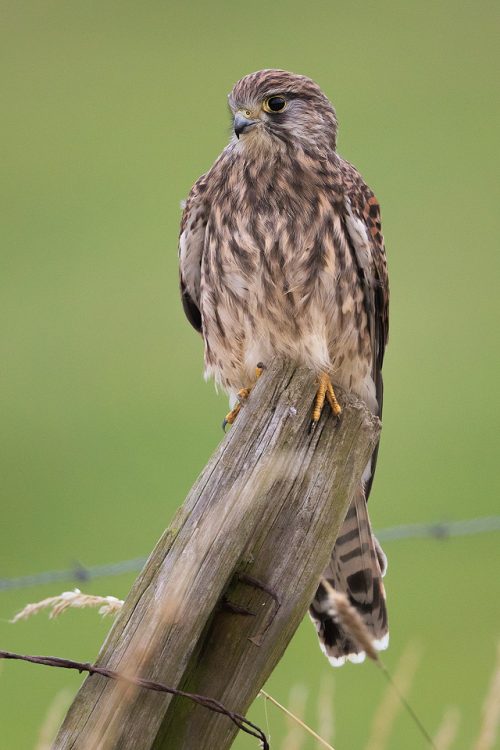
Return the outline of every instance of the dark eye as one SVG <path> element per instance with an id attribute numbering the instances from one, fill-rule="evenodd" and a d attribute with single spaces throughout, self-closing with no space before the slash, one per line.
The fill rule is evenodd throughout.
<path id="1" fill-rule="evenodd" d="M 263 103 L 263 108 L 266 112 L 275 113 L 282 112 L 285 108 L 287 103 L 284 97 L 280 96 L 273 96 L 266 99 Z"/>

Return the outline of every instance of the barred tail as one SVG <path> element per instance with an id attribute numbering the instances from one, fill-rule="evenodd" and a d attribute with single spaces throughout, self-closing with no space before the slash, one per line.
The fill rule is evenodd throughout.
<path id="1" fill-rule="evenodd" d="M 372 533 L 363 489 L 360 487 L 351 504 L 335 545 L 329 565 L 322 576 L 338 591 L 345 593 L 351 604 L 357 609 L 373 639 L 374 646 L 378 649 L 386 649 L 389 637 L 385 593 L 382 578 L 386 571 L 387 563 L 386 558 L 378 542 Z M 341 666 L 347 660 L 357 663 L 364 660 L 365 654 L 359 645 L 353 641 L 338 622 L 329 614 L 330 608 L 326 589 L 321 582 L 310 608 L 310 615 L 316 626 L 322 650 L 334 666 Z"/>

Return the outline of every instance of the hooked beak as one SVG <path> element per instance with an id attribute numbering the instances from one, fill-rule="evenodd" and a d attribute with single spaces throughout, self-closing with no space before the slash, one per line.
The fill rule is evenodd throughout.
<path id="1" fill-rule="evenodd" d="M 240 135 L 248 130 L 255 125 L 258 124 L 258 120 L 248 119 L 239 113 L 235 114 L 233 128 L 234 126 L 234 132 L 239 140 Z"/>

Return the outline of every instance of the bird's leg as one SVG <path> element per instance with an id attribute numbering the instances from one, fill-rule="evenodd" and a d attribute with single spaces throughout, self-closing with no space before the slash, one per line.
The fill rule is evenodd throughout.
<path id="1" fill-rule="evenodd" d="M 332 385 L 328 373 L 321 373 L 319 377 L 319 384 L 314 403 L 311 422 L 311 431 L 315 428 L 320 418 L 324 406 L 325 400 L 327 400 L 333 412 L 334 416 L 339 416 L 342 410 L 340 405 L 337 399 Z"/>
<path id="2" fill-rule="evenodd" d="M 224 431 L 228 424 L 233 424 L 241 409 L 242 404 L 246 401 L 251 391 L 253 386 L 250 387 L 243 388 L 238 391 L 237 396 L 238 401 L 234 407 L 226 416 L 223 421 L 222 426 Z M 264 365 L 262 363 L 258 363 L 255 372 L 255 382 L 260 377 L 264 369 Z"/>
<path id="3" fill-rule="evenodd" d="M 340 415 L 342 411 L 342 409 L 337 399 L 331 382 L 328 377 L 327 384 L 326 399 L 327 399 L 333 413 L 336 417 Z"/>
<path id="4" fill-rule="evenodd" d="M 242 401 L 246 399 L 249 395 L 250 389 L 246 388 L 240 390 L 237 395 L 238 400 L 233 408 L 225 417 L 223 421 L 222 426 L 223 431 L 225 431 L 227 424 L 231 425 L 233 424 L 241 409 Z"/>
<path id="5" fill-rule="evenodd" d="M 312 425 L 310 426 L 315 426 L 319 420 L 324 406 L 327 389 L 327 384 L 328 376 L 326 373 L 322 373 L 319 378 L 319 384 L 317 392 L 315 398 L 311 421 Z"/>

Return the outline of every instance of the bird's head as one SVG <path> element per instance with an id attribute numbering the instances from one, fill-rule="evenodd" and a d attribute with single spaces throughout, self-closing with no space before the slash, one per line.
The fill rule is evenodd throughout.
<path id="1" fill-rule="evenodd" d="M 337 122 L 335 112 L 332 105 L 316 83 L 307 77 L 276 69 L 267 69 L 250 74 L 238 81 L 229 95 L 229 104 L 233 118 L 234 140 L 240 149 L 256 149 L 264 151 L 287 148 L 298 148 L 322 152 L 336 150 Z"/>

